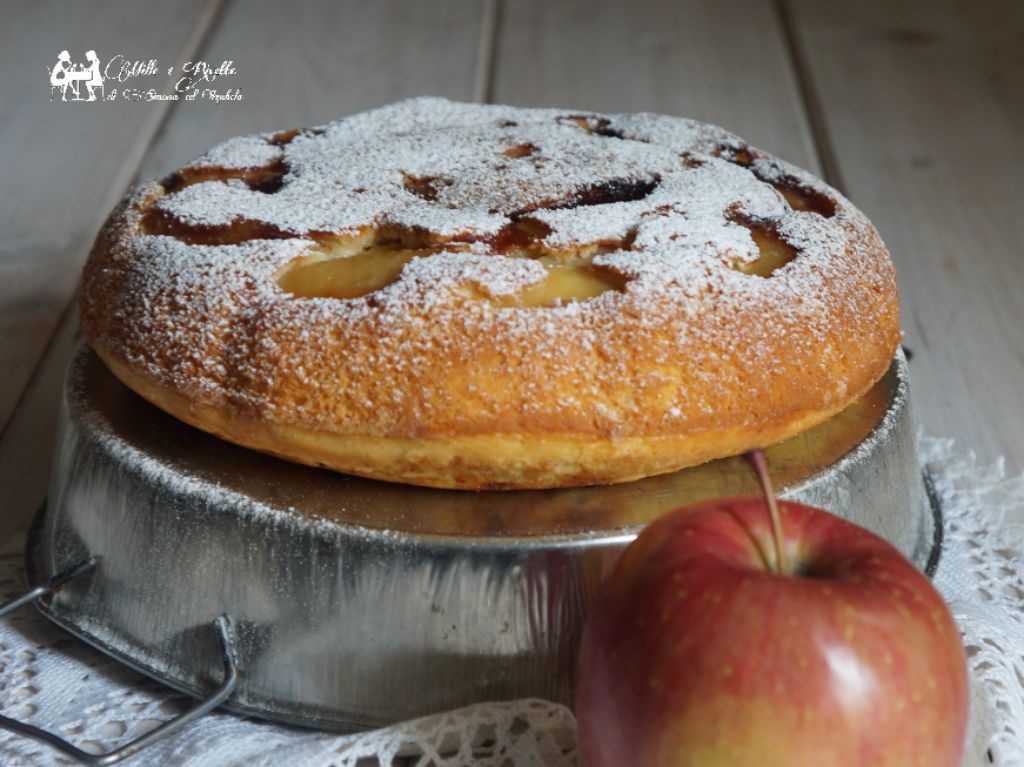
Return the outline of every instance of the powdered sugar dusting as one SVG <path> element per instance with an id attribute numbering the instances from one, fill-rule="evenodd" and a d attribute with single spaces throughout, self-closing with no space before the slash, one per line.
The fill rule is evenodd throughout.
<path id="1" fill-rule="evenodd" d="M 270 143 L 267 136 L 243 136 L 230 139 L 212 149 L 188 165 L 193 168 L 208 168 L 221 167 L 242 169 L 263 167 L 281 159 L 283 153 L 281 148 Z"/>
<path id="2" fill-rule="evenodd" d="M 88 333 L 151 376 L 205 402 L 252 409 L 263 417 L 394 434 L 421 434 L 445 412 L 448 423 L 507 418 L 510 412 L 524 429 L 556 413 L 562 421 L 612 436 L 635 429 L 642 411 L 648 428 L 700 427 L 716 414 L 701 388 L 714 381 L 757 391 L 800 364 L 837 393 L 846 386 L 830 370 L 848 362 L 837 339 L 864 338 L 885 311 L 874 289 L 892 280 L 891 267 L 868 221 L 834 189 L 713 126 L 657 114 L 597 115 L 414 99 L 291 135 L 234 138 L 187 166 L 205 173 L 176 188 L 141 186 L 110 220 L 104 252 L 91 262 L 82 309 Z M 396 281 L 357 299 L 298 298 L 281 290 L 275 277 L 316 249 L 324 237 L 363 236 L 369 231 L 433 242 L 436 252 L 409 260 Z M 588 300 L 527 309 L 495 303 L 545 279 L 545 268 L 527 254 L 579 259 L 580 254 L 624 279 L 624 286 Z M 736 270 L 763 257 L 751 233 L 763 228 L 792 248 L 794 257 L 767 277 Z M 255 224 L 255 237 L 227 245 L 191 244 L 187 235 L 237 227 L 241 221 Z M 834 204 L 827 214 L 793 207 L 782 193 L 795 185 Z M 151 209 L 171 221 L 171 234 L 147 234 L 144 221 Z M 529 254 L 502 237 L 529 222 Z M 471 374 L 508 379 L 499 389 L 474 386 Z M 792 364 L 780 362 L 779 338 L 785 338 Z M 284 396 L 298 380 L 307 393 Z M 449 404 L 458 401 L 467 414 L 451 415 Z M 740 420 L 760 417 L 752 403 Z M 247 172 L 264 169 L 257 183 Z"/>

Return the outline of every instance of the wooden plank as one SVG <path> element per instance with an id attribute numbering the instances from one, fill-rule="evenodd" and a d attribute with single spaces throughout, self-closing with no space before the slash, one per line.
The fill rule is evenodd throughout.
<path id="1" fill-rule="evenodd" d="M 0 443 L 0 508 L 4 509 L 0 521 L 0 542 L 26 530 L 34 513 L 42 506 L 46 494 L 53 454 L 57 416 L 65 368 L 81 339 L 75 310 L 64 313 L 41 362 L 33 373 L 23 398 L 11 419 Z"/>
<path id="2" fill-rule="evenodd" d="M 160 177 L 227 138 L 243 134 L 321 124 L 335 118 L 413 96 L 433 95 L 471 101 L 480 51 L 479 34 L 485 10 L 484 3 L 444 0 L 427 3 L 410 3 L 400 0 L 288 3 L 256 0 L 231 6 L 201 56 L 211 64 L 234 59 L 238 74 L 231 78 L 231 86 L 242 90 L 244 101 L 216 106 L 198 101 L 179 104 L 142 167 L 140 178 Z"/>
<path id="3" fill-rule="evenodd" d="M 491 96 L 493 101 L 534 106 L 552 106 L 599 111 L 651 111 L 682 115 L 722 125 L 751 142 L 815 173 L 820 168 L 776 11 L 770 0 L 725 0 L 716 3 L 699 0 L 637 0 L 625 3 L 614 0 L 519 0 L 502 5 Z"/>
<path id="4" fill-rule="evenodd" d="M 393 0 L 372 3 L 319 1 L 299 5 L 262 2 L 230 5 L 197 57 L 214 64 L 233 58 L 238 73 L 230 85 L 241 89 L 245 100 L 218 105 L 200 102 L 177 104 L 137 175 L 157 178 L 231 135 L 318 123 L 408 96 L 426 93 L 470 100 L 480 80 L 481 56 L 489 56 L 489 44 L 481 44 L 478 35 L 487 22 L 487 4 L 448 0 L 427 4 L 408 4 Z M 0 537 L 24 528 L 45 495 L 63 372 L 78 339 L 77 314 L 72 304 L 64 314 L 62 323 L 0 442 Z"/>
<path id="5" fill-rule="evenodd" d="M 1024 343 L 1024 181 L 1016 162 L 1024 129 L 1024 61 L 1019 44 L 1024 37 L 1024 6 L 1014 0 L 979 3 L 921 0 L 820 3 L 813 0 L 790 0 L 787 14 L 835 155 L 835 164 L 847 194 L 872 218 L 890 248 L 899 273 L 907 344 L 914 352 L 911 368 L 916 411 L 921 422 L 931 433 L 953 437 L 988 462 L 1003 454 L 1012 472 L 1024 469 Z"/>
<path id="6" fill-rule="evenodd" d="M 104 65 L 117 54 L 140 60 L 157 59 L 164 68 L 181 63 L 190 55 L 217 5 L 190 0 L 179 4 L 120 2 L 101 5 L 43 2 L 23 4 L 0 25 L 0 48 L 5 54 L 5 76 L 0 79 L 0 101 L 5 107 L 0 126 L 0 153 L 5 168 L 0 176 L 0 364 L 0 430 L 5 426 L 76 284 L 80 266 L 100 222 L 123 189 L 168 107 L 164 102 L 132 103 L 121 100 L 74 103 L 51 102 L 47 72 L 62 49 L 68 49 L 72 62 L 85 63 L 86 48 L 94 49 Z M 146 87 L 164 91 L 173 78 L 165 74 L 145 79 Z M 107 82 L 107 92 L 121 84 Z"/>

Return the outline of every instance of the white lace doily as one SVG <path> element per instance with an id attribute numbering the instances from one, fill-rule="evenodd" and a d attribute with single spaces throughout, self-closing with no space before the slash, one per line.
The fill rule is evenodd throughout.
<path id="1" fill-rule="evenodd" d="M 1024 476 L 1006 479 L 1002 464 L 980 467 L 974 458 L 956 453 L 950 440 L 921 438 L 921 456 L 936 485 L 945 515 L 945 549 L 935 580 L 962 628 L 972 673 L 972 721 L 964 767 L 1024 767 L 1024 525 L 1006 520 L 1024 520 Z M 577 764 L 574 718 L 567 708 L 541 700 L 483 704 L 353 736 L 313 732 L 222 714 L 211 715 L 126 762 L 171 767 L 453 767 L 488 765 L 495 767 L 569 767 Z M 62 633 L 31 609 L 25 608 L 0 621 L 0 712 L 49 729 L 92 751 L 115 748 L 184 709 L 187 701 Z M 0 736 L 0 763 L 14 767 L 46 767 L 71 763 L 46 747 L 3 732 Z M 0 601 L 23 591 L 22 541 L 13 541 L 0 552 Z"/>

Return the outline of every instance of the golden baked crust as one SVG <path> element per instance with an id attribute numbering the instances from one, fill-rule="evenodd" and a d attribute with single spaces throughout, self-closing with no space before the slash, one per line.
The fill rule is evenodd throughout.
<path id="1" fill-rule="evenodd" d="M 835 414 L 883 375 L 900 340 L 897 287 L 889 256 L 870 222 L 833 188 L 713 126 L 657 115 L 585 115 L 417 99 L 311 129 L 230 140 L 164 180 L 134 189 L 105 223 L 84 269 L 81 322 L 88 340 L 124 383 L 176 417 L 237 443 L 303 462 L 379 479 L 453 488 L 533 488 L 628 481 L 780 441 Z"/>

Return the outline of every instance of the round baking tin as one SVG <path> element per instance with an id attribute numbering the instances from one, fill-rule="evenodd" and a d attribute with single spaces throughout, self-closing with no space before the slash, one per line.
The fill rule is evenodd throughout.
<path id="1" fill-rule="evenodd" d="M 753 473 L 742 458 L 725 459 L 669 475 L 616 486 L 540 491 L 488 492 L 441 491 L 370 481 L 288 463 L 225 443 L 169 417 L 125 388 L 86 347 L 68 368 L 49 503 L 37 521 L 30 543 L 30 577 L 38 584 L 92 557 L 98 562 L 39 605 L 46 615 L 87 642 L 177 689 L 196 694 L 219 683 L 224 655 L 212 623 L 222 614 L 230 617 L 240 677 L 227 707 L 250 714 L 339 731 L 366 728 L 486 700 L 538 697 L 571 704 L 575 653 L 589 604 L 603 575 L 644 524 L 670 509 L 706 498 L 758 492 Z M 918 464 L 905 360 L 899 353 L 884 378 L 865 396 L 828 422 L 766 451 L 780 495 L 827 508 L 885 537 L 922 568 L 932 553 L 935 526 Z"/>

